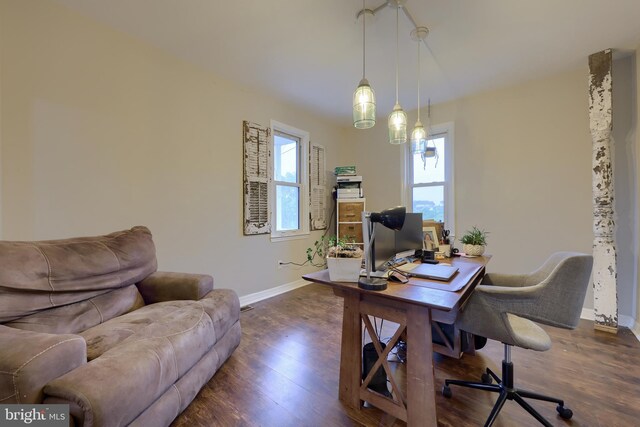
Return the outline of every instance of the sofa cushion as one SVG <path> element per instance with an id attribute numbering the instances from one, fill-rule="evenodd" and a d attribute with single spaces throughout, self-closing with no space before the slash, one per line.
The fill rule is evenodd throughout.
<path id="1" fill-rule="evenodd" d="M 154 337 L 175 336 L 196 327 L 202 316 L 207 316 L 212 327 L 208 335 L 208 346 L 205 350 L 216 342 L 219 337 L 223 336 L 234 323 L 239 320 L 239 303 L 236 293 L 230 290 L 221 289 L 212 291 L 199 301 L 181 300 L 170 301 L 152 304 L 102 323 L 79 334 L 87 341 L 87 351 L 88 361 L 99 357 L 109 350 L 131 342 L 149 339 Z"/>
<path id="2" fill-rule="evenodd" d="M 111 320 L 86 331 L 82 335 L 89 341 L 88 348 L 92 353 L 90 362 L 50 382 L 45 388 L 45 393 L 56 403 L 68 401 L 73 408 L 81 408 L 83 425 L 112 426 L 127 425 L 163 395 L 210 351 L 218 341 L 224 342 L 225 332 L 222 328 L 237 329 L 233 335 L 239 339 L 239 305 L 237 295 L 234 300 L 226 297 L 230 291 L 214 291 L 200 301 L 185 300 L 153 304 Z M 229 313 L 237 320 L 225 319 L 209 315 L 216 306 L 224 313 Z M 230 351 L 237 345 L 237 340 L 221 345 L 221 350 Z M 215 359 L 218 366 L 222 356 L 215 352 Z"/>
<path id="3" fill-rule="evenodd" d="M 98 296 L 76 303 L 41 311 L 37 313 L 7 323 L 4 325 L 19 329 L 56 334 L 58 333 L 76 334 L 101 323 L 144 306 L 144 301 L 135 284 L 126 287 L 110 291 Z"/>
<path id="4" fill-rule="evenodd" d="M 48 382 L 86 363 L 86 346 L 83 338 L 77 335 L 65 334 L 50 334 L 19 330 L 0 325 L 0 404 L 36 404 L 41 403 L 44 396 L 43 389 Z"/>
<path id="5" fill-rule="evenodd" d="M 85 300 L 102 294 L 109 290 L 120 288 L 136 283 L 154 272 L 157 267 L 155 250 L 150 231 L 145 227 L 138 226 L 131 229 L 102 236 L 33 242 L 20 242 L 0 241 L 0 323 L 11 321 L 40 311 Z"/>

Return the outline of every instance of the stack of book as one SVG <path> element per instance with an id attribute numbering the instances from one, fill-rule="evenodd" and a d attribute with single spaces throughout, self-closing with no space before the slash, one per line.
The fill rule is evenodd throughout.
<path id="1" fill-rule="evenodd" d="M 337 198 L 344 199 L 342 198 L 351 199 L 364 197 L 362 186 L 362 176 L 357 176 L 355 166 L 343 166 L 335 168 L 335 172 L 337 185 Z"/>

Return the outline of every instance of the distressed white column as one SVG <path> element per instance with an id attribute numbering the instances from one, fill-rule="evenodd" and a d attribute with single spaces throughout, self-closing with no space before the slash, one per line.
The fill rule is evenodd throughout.
<path id="1" fill-rule="evenodd" d="M 594 294 L 595 328 L 616 333 L 618 325 L 616 250 L 614 232 L 614 189 L 611 156 L 612 108 L 612 51 L 608 49 L 589 56 L 590 79 L 589 84 L 589 107 L 590 129 L 593 143 L 592 172 L 593 196 L 593 229 L 594 233 L 593 250 L 594 264 L 592 273 Z"/>

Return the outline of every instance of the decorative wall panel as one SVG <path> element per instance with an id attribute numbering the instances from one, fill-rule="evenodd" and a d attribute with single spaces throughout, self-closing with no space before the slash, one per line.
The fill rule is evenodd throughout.
<path id="1" fill-rule="evenodd" d="M 246 121 L 243 122 L 244 188 L 244 235 L 267 234 L 271 232 L 271 219 L 270 190 L 272 178 L 271 165 L 270 136 L 270 128 Z"/>

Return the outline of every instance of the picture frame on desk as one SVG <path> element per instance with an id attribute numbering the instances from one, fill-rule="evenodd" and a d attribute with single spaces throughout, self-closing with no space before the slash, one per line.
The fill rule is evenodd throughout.
<path id="1" fill-rule="evenodd" d="M 436 245 L 438 244 L 443 237 L 443 232 L 444 224 L 445 223 L 432 220 L 423 220 L 423 232 L 426 231 L 427 226 L 428 227 L 432 227 L 436 229 L 435 234 L 433 237 L 435 237 L 436 241 Z"/>
<path id="2" fill-rule="evenodd" d="M 423 227 L 423 250 L 435 250 L 439 245 L 439 240 L 436 227 L 431 226 Z"/>

